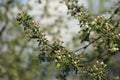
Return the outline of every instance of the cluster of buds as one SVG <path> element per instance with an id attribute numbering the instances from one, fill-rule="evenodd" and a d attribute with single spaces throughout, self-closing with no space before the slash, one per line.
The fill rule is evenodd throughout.
<path id="1" fill-rule="evenodd" d="M 94 25 L 96 25 L 97 21 L 97 19 L 94 19 L 91 24 Z"/>
<path id="2" fill-rule="evenodd" d="M 20 11 L 19 9 L 18 14 L 20 14 L 24 13 L 21 9 Z"/>
<path id="3" fill-rule="evenodd" d="M 118 48 L 114 47 L 110 49 L 109 50 L 113 52 L 115 51 L 118 51 L 120 49 Z"/>
<path id="4" fill-rule="evenodd" d="M 84 13 L 82 12 L 80 12 L 76 14 L 76 16 L 80 16 Z"/>
<path id="5" fill-rule="evenodd" d="M 100 15 L 102 16 L 97 16 L 98 20 L 99 19 L 105 18 L 105 15 Z"/>
<path id="6" fill-rule="evenodd" d="M 101 70 L 101 66 L 104 68 L 108 65 L 104 64 L 104 62 L 103 61 L 99 62 L 101 61 L 96 61 L 96 65 L 95 63 L 91 69 L 92 73 L 93 71 L 97 71 Z"/>
<path id="7" fill-rule="evenodd" d="M 35 24 L 37 23 L 33 20 L 32 19 L 32 24 L 36 25 Z"/>
<path id="8" fill-rule="evenodd" d="M 117 34 L 113 36 L 115 36 L 115 37 L 119 39 L 120 37 L 120 33 Z"/>
<path id="9" fill-rule="evenodd" d="M 103 30 L 108 31 L 109 31 L 113 29 L 114 27 L 107 23 L 105 23 L 105 29 Z"/>
<path id="10" fill-rule="evenodd" d="M 100 76 L 107 74 L 105 73 L 105 69 L 104 69 L 106 66 L 107 65 L 103 63 L 105 62 L 100 61 L 96 61 L 96 62 L 90 70 L 92 76 L 93 76 L 98 79 L 99 77 L 100 79 L 101 80 L 101 77 Z"/>
<path id="11" fill-rule="evenodd" d="M 103 23 L 104 18 L 105 20 L 104 16 L 96 16 L 98 17 L 94 19 L 91 24 L 93 25 L 97 25 L 95 24 L 100 23 L 100 25 L 102 21 Z"/>
<path id="12" fill-rule="evenodd" d="M 40 34 L 44 37 L 47 35 L 45 34 L 47 33 L 43 32 Z"/>

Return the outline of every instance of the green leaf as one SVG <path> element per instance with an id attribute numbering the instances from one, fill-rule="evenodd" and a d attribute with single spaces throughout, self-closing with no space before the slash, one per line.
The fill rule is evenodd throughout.
<path id="1" fill-rule="evenodd" d="M 59 68 L 61 66 L 60 63 L 57 63 L 56 67 Z"/>

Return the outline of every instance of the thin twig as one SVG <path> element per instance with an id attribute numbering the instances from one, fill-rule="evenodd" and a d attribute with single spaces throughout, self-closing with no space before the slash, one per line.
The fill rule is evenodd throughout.
<path id="1" fill-rule="evenodd" d="M 30 37 L 30 39 L 37 39 L 39 37 L 35 36 L 31 36 L 33 37 Z M 45 42 L 44 43 L 51 48 L 53 48 L 49 43 Z M 40 43 L 39 44 L 40 46 Z"/>
<path id="2" fill-rule="evenodd" d="M 8 18 L 5 22 L 5 24 L 2 28 L 0 32 L 0 37 L 1 37 L 6 28 L 8 23 Z M 4 6 L 2 7 L 5 7 L 5 16 L 7 19 L 7 13 L 9 10 L 8 11 L 9 6 L 8 8 L 9 4 L 8 2 L 7 5 L 7 6 L 2 5 Z"/>
<path id="3" fill-rule="evenodd" d="M 2 28 L 0 32 L 0 37 L 2 34 L 5 30 L 7 26 L 7 21 L 6 23 Z"/>
<path id="4" fill-rule="evenodd" d="M 85 49 L 93 43 L 101 38 L 101 36 L 99 36 L 99 37 L 95 39 L 88 44 L 83 47 L 80 48 L 74 51 L 75 52 L 77 52 L 83 49 L 85 50 Z"/>

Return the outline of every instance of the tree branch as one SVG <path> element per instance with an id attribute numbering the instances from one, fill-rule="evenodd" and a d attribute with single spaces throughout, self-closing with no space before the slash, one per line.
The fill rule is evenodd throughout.
<path id="1" fill-rule="evenodd" d="M 2 28 L 0 32 L 0 38 L 2 34 L 5 30 L 7 26 L 7 21 L 6 23 Z"/>
<path id="2" fill-rule="evenodd" d="M 88 43 L 90 44 L 85 45 L 85 46 L 78 49 L 73 52 L 77 52 L 83 49 L 85 50 L 85 49 L 93 43 L 101 38 L 101 36 L 99 36 L 99 37 L 90 42 Z"/>

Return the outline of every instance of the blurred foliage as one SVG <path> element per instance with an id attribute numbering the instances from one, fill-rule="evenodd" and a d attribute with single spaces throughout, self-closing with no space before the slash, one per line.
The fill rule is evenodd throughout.
<path id="1" fill-rule="evenodd" d="M 81 43 L 86 42 L 88 42 L 88 44 L 81 48 L 75 51 L 71 51 L 66 48 L 62 46 L 62 41 L 58 39 L 52 43 L 46 38 L 46 35 L 40 26 L 37 24 L 36 23 L 31 16 L 26 13 L 28 12 L 21 11 L 19 12 L 17 17 L 17 21 L 24 26 L 24 30 L 31 41 L 31 39 L 35 39 L 38 43 L 39 44 L 38 46 L 40 51 L 38 56 L 41 63 L 44 62 L 51 63 L 55 64 L 58 71 L 57 78 L 59 79 L 66 80 L 66 76 L 68 76 L 70 72 L 74 72 L 74 74 L 78 75 L 79 78 L 77 79 L 88 80 L 108 80 L 109 78 L 109 74 L 107 70 L 107 64 L 112 56 L 119 53 L 119 40 L 120 42 L 119 35 L 120 28 L 119 22 L 120 24 L 119 17 L 116 21 L 115 16 L 115 15 L 119 16 L 120 9 L 120 5 L 118 4 L 114 10 L 109 18 L 105 18 L 104 16 L 98 16 L 89 14 L 84 8 L 83 6 L 77 5 L 78 1 L 79 0 L 69 0 L 71 1 L 66 0 L 65 2 L 68 8 L 68 13 L 72 16 L 79 20 L 80 27 L 81 29 L 79 33 L 79 41 L 80 39 Z M 92 43 L 93 45 L 93 52 L 89 54 L 86 54 L 85 51 Z M 98 34 L 94 37 L 98 37 L 96 38 L 92 37 L 91 32 L 94 34 Z M 83 50 L 81 53 L 77 54 L 75 53 L 81 50 Z M 114 78 L 120 80 L 118 79 L 120 78 L 116 77 Z M 94 56 L 89 56 L 90 54 Z M 95 53 L 96 55 L 93 54 Z"/>
<path id="2" fill-rule="evenodd" d="M 52 17 L 56 17 L 54 23 L 50 24 L 41 25 L 42 23 L 38 24 L 34 19 L 34 18 L 29 15 L 29 11 L 32 10 L 32 6 L 26 3 L 27 4 L 23 4 L 18 0 L 6 0 L 4 1 L 0 1 L 0 57 L 0 80 L 65 80 L 69 80 L 71 78 L 73 80 L 119 80 L 120 72 L 119 74 L 119 65 L 117 65 L 116 61 L 118 58 L 114 56 L 119 56 L 120 44 L 120 38 L 119 40 L 120 34 L 120 2 L 119 0 L 117 4 L 115 4 L 113 9 L 109 12 L 107 12 L 111 15 L 107 18 L 104 16 L 93 14 L 92 14 L 88 11 L 82 6 L 78 4 L 78 0 L 66 0 L 60 1 L 60 4 L 66 4 L 66 5 L 68 9 L 68 15 L 75 19 L 79 21 L 80 30 L 77 35 L 73 35 L 73 42 L 69 43 L 74 45 L 76 44 L 80 46 L 80 45 L 84 43 L 88 43 L 89 44 L 85 44 L 80 48 L 74 51 L 68 49 L 69 47 L 70 46 L 64 47 L 63 45 L 63 41 L 59 40 L 54 38 L 57 37 L 64 36 L 60 34 L 62 29 L 66 28 L 67 29 L 68 29 L 68 25 L 64 22 L 64 17 L 66 16 L 56 15 L 52 15 L 49 11 L 49 6 L 51 1 L 48 0 L 38 0 L 39 4 L 41 4 L 45 1 L 45 4 L 43 8 L 43 12 L 41 16 L 39 16 L 41 20 L 44 19 L 48 19 Z M 92 52 L 87 52 L 88 47 L 92 45 L 93 47 Z M 17 17 L 17 22 L 16 19 L 16 14 L 14 10 L 15 10 L 17 9 L 15 8 L 20 9 L 18 14 Z M 47 39 L 46 35 L 47 36 L 51 36 L 52 40 Z M 90 1 L 90 5 L 91 9 L 93 4 L 94 5 L 91 0 Z M 55 32 L 52 30 L 56 28 L 58 29 Z M 103 4 L 104 0 L 101 0 L 101 4 Z M 102 7 L 102 10 L 100 8 L 100 12 L 104 9 Z M 21 24 L 23 25 L 17 25 L 19 24 L 17 23 Z M 113 72 L 117 70 L 118 72 Z M 54 9 L 57 10 L 57 8 Z M 67 19 L 70 20 L 70 18 Z M 75 48 L 75 46 L 72 47 Z M 104 7 L 103 5 L 101 6 Z M 74 27 L 69 27 L 72 28 Z"/>
<path id="3" fill-rule="evenodd" d="M 24 32 L 22 26 L 19 26 L 15 18 L 16 18 L 16 10 L 19 9 L 25 9 L 23 8 L 29 9 L 29 6 L 25 5 L 21 3 L 21 0 L 0 0 L 0 80 L 33 80 L 42 78 L 39 76 L 43 76 L 39 71 L 43 70 L 42 69 L 37 58 L 36 54 L 33 55 L 31 51 L 27 51 L 30 50 L 36 51 L 35 50 L 33 46 L 33 45 L 28 44 L 28 41 Z"/>

